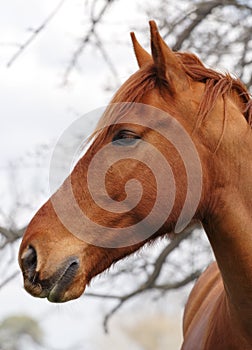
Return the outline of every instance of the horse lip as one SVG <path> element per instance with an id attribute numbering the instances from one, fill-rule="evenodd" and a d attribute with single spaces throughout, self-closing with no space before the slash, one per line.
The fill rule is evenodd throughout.
<path id="1" fill-rule="evenodd" d="M 64 302 L 64 294 L 67 289 L 73 280 L 79 267 L 79 259 L 75 258 L 72 259 L 69 259 L 65 265 L 64 269 L 62 269 L 59 274 L 58 272 L 58 277 L 54 283 L 52 285 L 48 292 L 47 299 L 51 302 Z"/>
<path id="2" fill-rule="evenodd" d="M 63 302 L 64 293 L 67 289 L 73 280 L 79 267 L 79 259 L 75 257 L 71 257 L 66 260 L 56 272 L 49 278 L 44 280 L 40 280 L 38 276 L 38 272 L 36 273 L 36 277 L 32 281 L 27 278 L 28 277 L 24 278 L 24 286 L 27 291 L 32 295 L 36 297 L 42 298 L 46 298 L 52 302 Z"/>

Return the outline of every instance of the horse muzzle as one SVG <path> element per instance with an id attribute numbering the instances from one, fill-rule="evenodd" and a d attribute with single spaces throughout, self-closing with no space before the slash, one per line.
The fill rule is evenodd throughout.
<path id="1" fill-rule="evenodd" d="M 50 301 L 55 303 L 64 302 L 79 297 L 79 291 L 75 297 L 72 285 L 77 276 L 80 267 L 80 263 L 78 257 L 74 256 L 69 257 L 57 267 L 55 271 L 49 277 L 42 279 L 41 276 L 41 272 L 38 267 L 38 258 L 36 250 L 32 245 L 28 245 L 26 249 L 22 253 L 20 257 L 20 265 L 23 273 L 24 281 L 24 286 L 27 292 L 36 297 L 46 298 Z"/>

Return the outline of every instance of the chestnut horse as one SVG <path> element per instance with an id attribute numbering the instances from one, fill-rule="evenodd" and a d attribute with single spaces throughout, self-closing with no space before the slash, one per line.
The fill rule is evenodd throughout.
<path id="1" fill-rule="evenodd" d="M 252 105 L 250 95 L 239 80 L 205 67 L 195 55 L 188 53 L 175 53 L 164 43 L 154 22 L 150 21 L 152 56 L 140 46 L 132 32 L 132 39 L 136 57 L 140 69 L 126 81 L 116 94 L 93 135 L 90 146 L 58 191 L 46 202 L 33 218 L 26 231 L 20 248 L 19 261 L 23 273 L 25 289 L 35 297 L 44 297 L 53 302 L 63 302 L 79 297 L 92 278 L 119 260 L 137 250 L 146 243 L 172 232 L 179 232 L 196 221 L 201 221 L 213 249 L 217 263 L 213 263 L 201 276 L 192 291 L 185 309 L 183 326 L 184 338 L 182 349 L 199 350 L 252 349 L 252 137 L 251 133 L 252 115 Z M 90 165 L 99 151 L 103 154 L 96 162 L 92 173 L 88 175 Z M 160 182 L 152 172 L 155 167 L 166 180 Z M 153 209 L 160 220 L 152 219 L 144 220 Z M 94 194 L 101 193 L 98 201 L 90 194 L 89 181 L 91 181 Z M 79 217 L 78 209 L 89 218 L 84 225 Z M 101 181 L 98 175 L 108 164 L 108 171 Z M 135 188 L 134 196 L 126 196 L 130 186 Z M 161 198 L 156 211 L 155 204 L 159 199 L 156 193 L 159 189 Z M 183 215 L 181 227 L 176 227 L 182 211 Z M 151 153 L 148 145 L 156 149 L 159 156 Z M 114 158 L 113 165 L 107 163 L 111 153 Z M 170 197 L 167 188 L 177 187 Z M 168 217 L 162 218 L 162 207 Z M 184 206 L 188 199 L 190 205 Z M 103 186 L 107 192 L 105 197 Z"/>

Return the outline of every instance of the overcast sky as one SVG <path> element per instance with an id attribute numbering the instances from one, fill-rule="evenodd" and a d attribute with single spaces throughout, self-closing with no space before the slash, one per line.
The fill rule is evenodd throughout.
<path id="1" fill-rule="evenodd" d="M 60 0 L 27 1 L 11 0 L 0 3 L 0 94 L 1 98 L 0 159 L 0 191 L 2 199 L 0 204 L 2 208 L 6 205 L 2 195 L 6 190 L 6 166 L 9 161 L 14 161 L 43 144 L 55 142 L 66 128 L 79 116 L 106 104 L 112 96 L 112 92 L 105 92 L 103 88 L 110 76 L 109 70 L 96 50 L 86 49 L 80 63 L 80 70 L 71 75 L 68 87 L 61 87 L 63 74 L 80 35 L 86 28 L 83 0 L 66 1 L 55 18 L 48 26 L 8 69 L 6 65 L 17 50 L 17 46 L 25 42 L 30 34 L 30 29 L 37 28 L 57 5 Z M 103 313 L 96 311 L 103 306 L 91 300 L 81 300 L 59 306 L 50 304 L 47 301 L 33 298 L 23 290 L 21 274 L 18 278 L 0 291 L 1 306 L 0 311 L 0 321 L 8 315 L 27 313 L 41 320 L 41 324 L 47 335 L 48 342 L 58 349 L 65 349 L 68 344 L 78 343 L 79 339 L 86 342 L 83 349 L 94 350 L 96 342 L 97 349 L 101 349 L 101 341 L 104 347 L 112 341 L 103 335 L 102 322 Z M 146 26 L 146 33 L 148 33 L 148 22 L 144 15 L 134 10 L 134 1 L 118 1 L 106 20 L 108 24 L 108 31 L 103 33 L 104 40 L 111 43 L 111 49 L 114 53 L 114 59 L 121 81 L 125 80 L 130 73 L 137 69 L 133 51 L 125 45 L 112 44 L 121 40 L 130 45 L 129 30 L 142 24 Z M 112 335 L 114 348 L 139 350 L 136 345 L 127 343 L 121 330 L 117 327 Z M 12 270 L 18 268 L 16 260 Z"/>
<path id="2" fill-rule="evenodd" d="M 28 0 L 24 3 L 17 0 L 11 0 L 0 5 L 0 89 L 1 103 L 0 107 L 1 117 L 0 142 L 0 205 L 6 213 L 9 209 L 5 202 L 9 192 L 8 186 L 13 186 L 9 173 L 8 163 L 18 164 L 18 160 L 29 154 L 34 154 L 42 145 L 49 144 L 52 151 L 56 142 L 62 134 L 76 119 L 85 114 L 108 103 L 112 96 L 114 91 L 105 92 L 104 85 L 115 85 L 108 67 L 98 50 L 88 46 L 79 61 L 78 70 L 73 70 L 67 86 L 63 86 L 64 74 L 72 54 L 76 49 L 81 36 L 89 29 L 88 15 L 83 0 L 70 1 L 66 0 L 54 18 L 8 69 L 7 64 L 17 51 L 18 47 L 26 41 L 31 35 L 31 30 L 37 29 L 57 6 L 61 0 L 48 0 L 40 1 Z M 102 38 L 107 44 L 107 48 L 112 53 L 113 61 L 118 72 L 121 83 L 138 68 L 131 45 L 129 32 L 133 27 L 145 26 L 148 34 L 148 18 L 140 12 L 135 10 L 135 1 L 122 1 L 116 1 L 104 19 L 103 25 L 97 28 Z M 45 172 L 36 180 L 37 184 L 48 177 L 51 154 L 49 150 Z M 44 199 L 37 199 L 35 210 L 41 205 Z M 19 171 L 30 172 L 26 167 L 21 166 Z M 36 162 L 33 155 L 28 161 L 32 164 Z M 23 181 L 27 180 L 28 176 L 24 174 Z M 117 44 L 122 41 L 122 45 Z"/>
<path id="3" fill-rule="evenodd" d="M 59 2 L 59 0 L 50 0 L 40 1 L 28 0 L 24 3 L 16 0 L 2 2 L 0 14 L 0 69 L 1 121 L 0 154 L 2 161 L 2 165 L 9 159 L 25 152 L 35 145 L 57 138 L 68 125 L 79 115 L 87 112 L 91 109 L 99 107 L 107 103 L 111 94 L 105 93 L 103 88 L 109 75 L 109 71 L 98 52 L 93 49 L 86 49 L 80 62 L 80 71 L 74 71 L 70 78 L 70 83 L 66 88 L 61 85 L 65 69 L 80 37 L 81 33 L 87 29 L 83 1 L 66 1 L 55 18 L 27 49 L 15 62 L 9 69 L 5 66 L 17 49 L 17 44 L 22 44 L 30 34 L 29 29 L 38 27 Z M 133 20 L 129 18 L 130 6 L 135 2 L 119 1 L 120 5 L 116 5 L 107 18 L 108 24 L 108 34 L 103 34 L 106 42 L 119 40 L 118 36 L 122 35 L 122 41 L 130 43 L 129 36 L 129 25 Z M 111 45 L 111 50 L 115 50 L 116 64 L 118 71 L 122 70 L 121 77 L 124 81 L 126 66 L 136 69 L 136 65 L 133 58 L 133 52 L 123 46 L 115 46 Z"/>

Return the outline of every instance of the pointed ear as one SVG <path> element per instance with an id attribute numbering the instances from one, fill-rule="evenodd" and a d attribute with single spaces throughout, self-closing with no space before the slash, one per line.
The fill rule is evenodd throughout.
<path id="1" fill-rule="evenodd" d="M 189 81 L 184 69 L 182 63 L 171 49 L 169 48 L 160 35 L 155 21 L 150 21 L 151 41 L 151 45 L 152 55 L 157 71 L 158 77 L 162 80 L 167 82 L 170 90 L 170 92 L 174 93 L 179 90 L 183 90 L 189 86 Z"/>
<path id="2" fill-rule="evenodd" d="M 151 55 L 140 45 L 136 38 L 135 34 L 132 32 L 130 33 L 136 58 L 138 63 L 139 68 L 143 67 L 144 65 L 148 63 L 153 62 Z"/>

